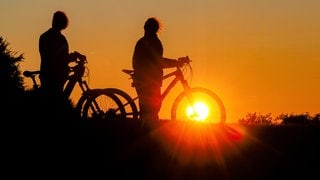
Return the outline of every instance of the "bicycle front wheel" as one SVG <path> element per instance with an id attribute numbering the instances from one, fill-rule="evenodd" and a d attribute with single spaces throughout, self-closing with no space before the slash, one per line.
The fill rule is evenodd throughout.
<path id="1" fill-rule="evenodd" d="M 226 120 L 226 112 L 225 107 L 219 96 L 210 90 L 200 87 L 195 88 L 190 88 L 189 90 L 185 91 L 178 95 L 173 104 L 171 111 L 171 119 L 179 121 L 195 121 L 209 123 L 224 123 Z"/>
<path id="2" fill-rule="evenodd" d="M 125 114 L 125 110 L 123 107 L 122 103 L 118 97 L 111 91 L 107 89 L 100 89 L 92 92 L 95 92 L 87 96 L 87 98 L 84 102 L 82 113 L 82 118 L 89 120 L 99 120 L 108 119 L 106 120 L 122 119 L 124 114 Z"/>
<path id="3" fill-rule="evenodd" d="M 76 111 L 81 115 L 79 116 L 83 117 L 83 109 L 85 104 L 88 99 L 89 99 L 90 95 L 98 94 L 102 91 L 99 89 L 91 89 L 93 90 L 89 90 L 83 93 L 79 99 L 76 105 Z"/>

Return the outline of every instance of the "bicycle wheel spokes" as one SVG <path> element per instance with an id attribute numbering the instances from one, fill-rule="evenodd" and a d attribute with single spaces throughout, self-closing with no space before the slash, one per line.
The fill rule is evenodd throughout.
<path id="1" fill-rule="evenodd" d="M 224 106 L 222 102 L 218 96 L 210 90 L 202 88 L 191 88 L 188 92 L 184 92 L 179 95 L 174 102 L 172 109 L 171 116 L 172 120 L 185 121 L 194 121 L 208 123 L 221 123 L 225 122 L 226 114 Z"/>
<path id="2" fill-rule="evenodd" d="M 125 112 L 122 106 L 121 102 L 114 94 L 110 92 L 105 90 L 102 90 L 89 97 L 89 98 L 86 102 L 83 109 L 83 118 L 85 118 L 89 120 L 96 119 L 94 120 L 107 119 L 121 119 L 123 115 Z"/>
<path id="3" fill-rule="evenodd" d="M 137 115 L 139 114 L 137 108 L 136 103 L 135 105 L 134 99 L 132 99 L 130 95 L 129 95 L 125 92 L 119 89 L 115 88 L 106 88 L 110 91 L 121 101 L 122 106 L 124 109 L 125 113 L 123 115 L 124 118 L 129 119 L 137 120 L 139 116 Z"/>
<path id="4" fill-rule="evenodd" d="M 81 117 L 85 116 L 83 114 L 83 109 L 86 102 L 89 98 L 89 94 L 93 94 L 92 90 L 90 93 L 86 92 L 82 94 L 82 95 L 79 99 L 76 105 L 76 111 L 79 113 L 80 117 Z"/>

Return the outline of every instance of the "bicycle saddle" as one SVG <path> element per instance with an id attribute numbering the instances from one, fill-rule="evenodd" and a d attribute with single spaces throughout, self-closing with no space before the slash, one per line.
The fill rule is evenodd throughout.
<path id="1" fill-rule="evenodd" d="M 122 69 L 123 72 L 130 75 L 134 74 L 134 70 L 124 69 Z"/>
<path id="2" fill-rule="evenodd" d="M 23 75 L 27 77 L 31 77 L 32 76 L 40 73 L 40 71 L 25 71 L 24 70 Z"/>

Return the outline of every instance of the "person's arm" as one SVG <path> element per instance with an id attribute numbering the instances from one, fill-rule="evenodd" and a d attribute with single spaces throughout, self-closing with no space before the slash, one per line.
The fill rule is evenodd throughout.
<path id="1" fill-rule="evenodd" d="M 167 58 L 163 57 L 161 63 L 162 63 L 162 67 L 164 68 L 168 68 L 175 67 L 179 65 L 179 62 L 175 59 Z"/>
<path id="2" fill-rule="evenodd" d="M 163 58 L 162 65 L 163 68 L 178 67 L 182 67 L 185 63 L 189 63 L 190 61 L 189 57 L 187 56 L 185 57 L 181 57 L 177 59 Z"/>

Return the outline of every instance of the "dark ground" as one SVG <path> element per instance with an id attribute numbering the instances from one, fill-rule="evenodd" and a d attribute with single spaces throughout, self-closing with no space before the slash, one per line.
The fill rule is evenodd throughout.
<path id="1" fill-rule="evenodd" d="M 99 177 L 103 179 L 287 179 L 291 178 L 300 179 L 318 179 L 320 175 L 320 128 L 303 126 L 289 126 L 273 127 L 230 125 L 205 125 L 168 122 L 160 122 L 152 128 L 141 127 L 139 123 L 133 121 L 89 123 L 70 122 L 66 123 L 52 122 L 40 118 L 35 122 L 28 120 L 4 126 L 2 148 L 2 170 L 12 179 L 16 177 L 42 178 L 46 177 L 69 178 Z"/>

